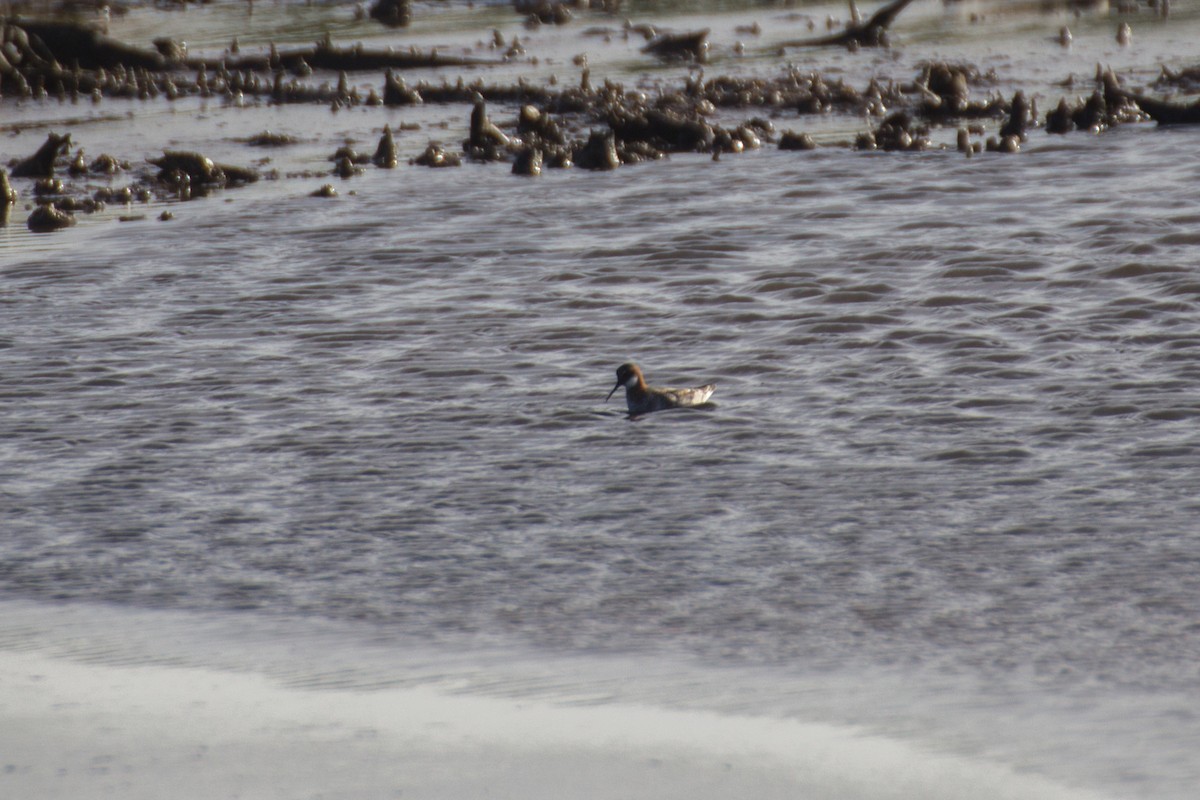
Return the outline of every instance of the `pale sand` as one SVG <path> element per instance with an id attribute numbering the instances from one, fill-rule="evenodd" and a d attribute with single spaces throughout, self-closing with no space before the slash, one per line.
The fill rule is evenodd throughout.
<path id="1" fill-rule="evenodd" d="M 262 675 L 176 667 L 95 665 L 28 652 L 0 650 L 0 797 L 22 800 L 87 800 L 111 797 L 123 800 L 205 800 L 227 798 L 466 800 L 485 798 L 524 800 L 699 800 L 742 797 L 763 800 L 992 798 L 1078 800 L 1096 797 L 989 764 L 926 752 L 906 744 L 827 725 L 616 705 L 563 705 L 530 700 L 450 694 L 426 687 L 364 691 L 295 689 L 277 684 Z"/>

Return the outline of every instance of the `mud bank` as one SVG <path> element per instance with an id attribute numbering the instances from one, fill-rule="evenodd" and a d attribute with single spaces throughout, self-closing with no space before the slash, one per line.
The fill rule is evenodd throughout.
<path id="1" fill-rule="evenodd" d="M 149 47 L 104 33 L 102 21 L 14 16 L 4 22 L 0 72 L 1 103 L 37 107 L 219 104 L 223 119 L 251 106 L 312 106 L 305 131 L 280 135 L 267 130 L 241 141 L 280 152 L 299 139 L 319 140 L 327 125 L 321 115 L 382 109 L 381 113 L 421 109 L 422 123 L 367 124 L 373 156 L 358 151 L 348 141 L 325 152 L 328 165 L 276 165 L 272 156 L 218 161 L 204 151 L 202 123 L 191 129 L 194 141 L 164 140 L 151 152 L 107 152 L 95 159 L 86 132 L 57 127 L 35 153 L 9 155 L 0 213 L 7 221 L 22 204 L 31 230 L 57 230 L 113 201 L 182 201 L 266 179 L 352 178 L 368 168 L 459 166 L 465 162 L 502 162 L 516 175 L 535 176 L 549 168 L 608 170 L 685 153 L 711 154 L 713 160 L 770 145 L 798 152 L 824 146 L 893 152 L 956 149 L 965 154 L 1019 152 L 1033 133 L 1095 132 L 1148 119 L 1180 125 L 1200 120 L 1196 105 L 1161 98 L 1162 92 L 1188 86 L 1195 69 L 1180 63 L 1138 89 L 1114 69 L 1096 66 L 1089 94 L 1061 95 L 1052 106 L 1041 87 L 981 64 L 943 58 L 915 61 L 904 76 L 894 67 L 856 81 L 844 61 L 874 51 L 875 64 L 887 64 L 890 54 L 919 49 L 891 32 L 910 11 L 910 0 L 897 0 L 865 18 L 826 19 L 827 35 L 769 43 L 783 59 L 803 51 L 806 65 L 787 60 L 771 75 L 743 74 L 729 55 L 746 53 L 745 43 L 713 49 L 708 28 L 679 31 L 577 6 L 569 17 L 520 6 L 507 11 L 526 31 L 588 15 L 609 24 L 578 29 L 565 40 L 589 49 L 571 58 L 567 78 L 548 75 L 529 36 L 494 28 L 472 43 L 460 35 L 457 50 L 340 41 L 328 30 L 311 45 L 268 42 L 257 48 L 240 46 L 235 37 L 222 52 L 191 54 L 181 35 L 158 35 Z M 596 41 L 610 48 L 618 38 L 640 63 L 632 82 L 592 75 Z M 813 138 L 807 128 L 835 117 L 858 133 Z M 160 15 L 164 31 L 185 29 L 183 15 Z M 459 137 L 411 135 L 427 129 L 466 134 Z M 753 38 L 763 33 L 758 23 L 734 29 Z M 403 129 L 407 135 L 407 159 L 392 136 Z M 1068 73 L 1060 85 L 1077 91 L 1077 76 Z M 135 110 L 126 124 L 142 124 Z"/>

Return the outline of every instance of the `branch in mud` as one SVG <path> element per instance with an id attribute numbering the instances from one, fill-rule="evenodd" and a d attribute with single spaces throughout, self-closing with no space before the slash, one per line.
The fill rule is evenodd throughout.
<path id="1" fill-rule="evenodd" d="M 780 46 L 784 48 L 801 47 L 843 46 L 855 49 L 862 47 L 889 47 L 888 29 L 897 17 L 913 0 L 895 0 L 879 10 L 864 22 L 857 19 L 857 9 L 851 0 L 852 20 L 845 30 L 837 34 L 818 38 L 783 42 Z"/>
<path id="2" fill-rule="evenodd" d="M 307 75 L 313 70 L 352 72 L 482 66 L 494 66 L 500 62 L 490 60 L 441 54 L 435 49 L 425 52 L 416 49 L 402 50 L 367 48 L 361 46 L 337 47 L 327 38 L 309 47 L 280 50 L 272 45 L 268 54 L 230 59 L 192 59 L 185 64 L 190 68 L 197 68 L 202 64 L 209 68 L 224 68 L 231 71 L 274 72 L 285 70 L 296 75 Z"/>
<path id="3" fill-rule="evenodd" d="M 667 33 L 655 36 L 649 43 L 642 48 L 641 52 L 653 55 L 665 61 L 688 61 L 700 64 L 707 63 L 710 46 L 708 38 L 711 29 L 705 28 L 701 30 L 681 33 Z"/>
<path id="4" fill-rule="evenodd" d="M 495 61 L 416 50 L 371 49 L 356 45 L 348 47 L 336 47 L 328 37 L 312 45 L 281 50 L 272 45 L 266 54 L 212 58 L 187 58 L 184 46 L 168 38 L 156 40 L 157 50 L 136 47 L 107 36 L 91 26 L 74 23 L 19 20 L 4 24 L 5 55 L 0 63 L 0 75 L 9 75 L 12 71 L 45 73 L 49 78 L 72 70 L 142 70 L 153 73 L 200 69 L 259 72 L 287 71 L 297 75 L 307 75 L 313 70 L 353 72 L 495 65 Z"/>

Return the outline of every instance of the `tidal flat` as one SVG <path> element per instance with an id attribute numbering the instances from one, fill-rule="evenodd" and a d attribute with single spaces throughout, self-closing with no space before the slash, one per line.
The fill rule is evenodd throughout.
<path id="1" fill-rule="evenodd" d="M 1006 154 L 1055 145 L 1045 134 L 1074 134 L 1151 121 L 1137 100 L 1176 121 L 1197 78 L 1186 34 L 1195 12 L 1189 6 L 899 1 L 871 8 L 798 2 L 630 3 L 299 3 L 111 4 L 96 9 L 66 4 L 10 4 L 5 31 L 7 56 L 1 78 L 5 161 L 11 170 L 5 219 L 39 231 L 59 230 L 88 215 L 108 221 L 172 220 L 176 211 L 159 207 L 262 181 L 253 201 L 304 192 L 323 199 L 360 189 L 354 179 L 370 168 L 428 167 L 489 165 L 489 172 L 536 176 L 546 169 L 610 170 L 688 154 L 735 157 L 767 146 L 802 152 L 824 147 L 905 152 L 932 150 Z M 19 246 L 21 234 L 8 230 L 5 245 Z"/>

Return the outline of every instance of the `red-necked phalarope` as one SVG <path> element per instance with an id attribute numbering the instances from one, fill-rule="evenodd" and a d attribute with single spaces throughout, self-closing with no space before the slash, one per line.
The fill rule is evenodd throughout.
<path id="1" fill-rule="evenodd" d="M 617 383 L 606 398 L 606 402 L 616 390 L 624 386 L 626 390 L 626 400 L 630 415 L 639 415 L 671 408 L 697 406 L 706 402 L 715 390 L 715 384 L 710 384 L 694 388 L 656 388 L 648 386 L 641 370 L 636 364 L 626 363 L 616 369 Z"/>

